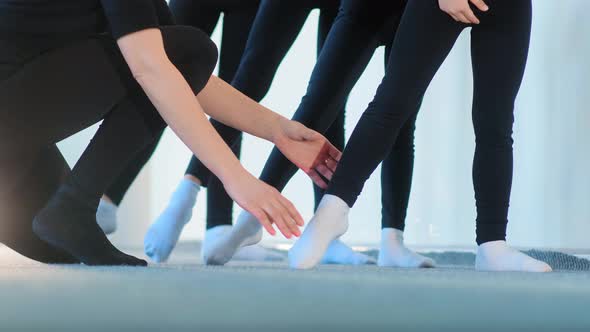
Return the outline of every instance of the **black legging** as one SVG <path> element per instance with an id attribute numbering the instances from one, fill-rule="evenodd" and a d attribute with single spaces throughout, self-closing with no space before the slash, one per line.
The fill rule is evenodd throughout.
<path id="1" fill-rule="evenodd" d="M 65 183 L 74 188 L 89 209 L 96 207 L 101 195 L 127 162 L 139 151 L 161 134 L 165 127 L 164 122 L 132 76 L 112 37 L 101 35 L 78 41 L 50 41 L 45 38 L 29 39 L 22 37 L 0 38 L 0 101 L 4 106 L 0 114 L 0 174 L 2 181 L 0 192 L 0 241 L 26 257 L 45 263 L 76 263 L 76 259 L 40 240 L 32 231 L 31 223 L 38 211 L 43 208 L 58 188 Z M 216 63 L 216 48 L 207 36 L 196 29 L 184 27 L 161 27 L 167 54 L 189 82 L 196 94 L 205 86 Z M 71 172 L 55 143 L 100 121 L 105 120 Z"/>
<path id="2" fill-rule="evenodd" d="M 476 148 L 473 167 L 473 177 L 477 210 L 477 244 L 505 239 L 513 168 L 512 134 L 514 103 L 522 80 L 527 58 L 531 26 L 531 0 L 487 0 L 490 7 L 488 14 L 475 10 L 482 23 L 472 27 L 471 37 L 474 84 L 473 117 L 476 139 Z M 380 162 L 389 154 L 404 124 L 418 112 L 421 99 L 436 72 L 450 51 L 459 35 L 467 26 L 456 22 L 439 8 L 437 0 L 410 0 L 408 4 L 392 48 L 392 55 L 384 78 L 373 101 L 363 115 L 350 139 L 327 193 L 341 197 L 348 205 L 353 206 L 365 182 Z"/>
<path id="3" fill-rule="evenodd" d="M 169 5 L 178 24 L 197 27 L 210 36 L 213 32 L 222 13 L 224 14 L 222 40 L 220 50 L 219 78 L 231 82 L 236 72 L 247 41 L 248 35 L 257 12 L 259 0 L 238 1 L 234 0 L 172 0 Z M 207 228 L 229 223 L 231 225 L 233 202 L 224 189 L 221 181 L 213 181 L 208 184 L 207 197 Z M 120 204 L 129 188 L 139 173 L 152 156 L 160 140 L 159 136 L 155 141 L 144 149 L 135 159 L 130 162 L 123 172 L 105 193 L 116 205 Z M 239 157 L 241 144 L 241 136 L 231 147 L 235 154 Z"/>
<path id="4" fill-rule="evenodd" d="M 387 64 L 393 39 L 405 6 L 406 0 L 375 2 L 361 0 L 344 0 L 312 75 L 306 93 L 293 118 L 307 126 L 320 132 L 325 132 L 339 116 L 347 97 L 368 64 L 377 47 L 385 45 L 385 63 Z M 391 227 L 404 230 L 413 170 L 415 116 L 400 130 L 400 136 L 391 152 L 382 164 L 382 227 Z M 274 148 L 261 175 L 260 179 L 282 191 L 288 182 L 297 171 L 297 167 L 284 157 L 279 150 Z"/>
<path id="5" fill-rule="evenodd" d="M 340 0 L 263 0 L 261 4 L 249 37 L 245 52 L 238 71 L 232 85 L 249 97 L 257 101 L 261 101 L 267 93 L 280 64 L 297 37 L 312 9 L 320 9 L 318 36 L 318 56 L 323 47 L 326 38 L 337 14 Z M 337 119 L 325 136 L 337 147 L 344 148 L 344 112 L 342 108 Z M 219 182 L 198 159 L 193 158 L 186 173 L 193 175 L 209 185 Z M 232 147 L 240 137 L 241 132 L 212 120 L 214 126 L 228 144 Z M 320 202 L 323 191 L 314 185 L 316 204 Z M 231 214 L 217 221 L 231 224 Z M 206 227 L 210 228 L 216 225 L 208 222 Z"/>

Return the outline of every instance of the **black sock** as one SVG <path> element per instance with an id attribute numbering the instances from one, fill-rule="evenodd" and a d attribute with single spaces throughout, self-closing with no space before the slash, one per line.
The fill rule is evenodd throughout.
<path id="1" fill-rule="evenodd" d="M 40 213 L 36 216 L 33 226 L 34 232 L 44 240 L 54 246 L 64 250 L 84 263 L 90 265 L 122 265 L 147 266 L 146 261 L 122 253 L 112 245 L 96 222 L 96 212 L 100 198 L 112 181 L 127 163 L 159 133 L 146 125 L 144 117 L 136 111 L 136 105 L 129 100 L 125 100 L 108 114 L 94 137 L 75 166 L 67 180 Z"/>
<path id="2" fill-rule="evenodd" d="M 147 266 L 146 262 L 140 259 L 122 253 L 112 245 L 95 221 L 96 207 L 87 205 L 84 200 L 80 200 L 77 193 L 67 185 L 63 185 L 46 206 L 36 217 L 33 224 L 34 232 L 50 244 L 62 249 L 71 254 L 85 264 L 90 265 L 118 265 Z"/>

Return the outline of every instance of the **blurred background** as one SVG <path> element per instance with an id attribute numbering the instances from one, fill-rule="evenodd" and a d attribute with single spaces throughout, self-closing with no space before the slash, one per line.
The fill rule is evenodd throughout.
<path id="1" fill-rule="evenodd" d="M 587 17 L 590 2 L 586 0 L 567 0 L 555 1 L 533 0 L 534 10 L 533 32 L 528 67 L 516 106 L 515 141 L 515 169 L 508 238 L 513 245 L 530 247 L 590 249 L 590 148 L 590 113 L 587 108 L 590 103 L 590 21 Z M 428 90 L 417 124 L 415 174 L 407 223 L 406 239 L 409 244 L 432 247 L 472 247 L 475 239 L 475 204 L 471 177 L 474 137 L 471 121 L 472 82 L 469 43 L 469 31 L 465 31 Z M 169 129 L 154 156 L 135 183 L 121 206 L 119 217 L 119 230 L 112 238 L 117 245 L 141 246 L 146 229 L 164 207 L 183 174 L 191 153 Z M 318 15 L 316 10 L 309 18 L 303 31 L 279 70 L 269 94 L 262 102 L 267 107 L 288 117 L 292 115 L 305 91 L 315 60 L 315 44 Z M 375 245 L 379 240 L 381 211 L 380 196 L 380 170 L 376 170 L 351 214 L 351 227 L 343 239 L 354 245 Z M 349 135 L 374 94 L 383 74 L 383 51 L 381 47 L 353 92 L 347 106 L 346 130 Z M 294 202 L 306 219 L 312 217 L 312 189 L 310 180 L 300 171 L 283 193 Z M 242 162 L 253 174 L 259 175 L 271 149 L 270 143 L 246 135 L 243 146 Z M 201 192 L 193 217 L 182 236 L 182 240 L 198 240 L 204 235 L 206 194 Z M 95 131 L 96 126 L 59 143 L 70 164 L 75 162 Z M 290 241 L 265 235 L 265 243 L 290 243 Z M 216 31 L 213 40 L 219 42 L 220 32 Z M 233 212 L 236 218 L 240 210 L 237 206 Z"/>

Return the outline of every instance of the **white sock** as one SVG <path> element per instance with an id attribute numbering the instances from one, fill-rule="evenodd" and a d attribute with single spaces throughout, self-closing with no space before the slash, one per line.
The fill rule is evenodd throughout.
<path id="1" fill-rule="evenodd" d="M 256 244 L 260 242 L 262 238 L 262 227 L 256 218 L 245 210 L 239 216 L 236 224 L 232 227 L 230 232 L 221 236 L 215 241 L 210 243 L 207 248 L 203 250 L 203 260 L 206 265 L 223 265 L 230 261 L 232 258 L 240 248 Z"/>
<path id="2" fill-rule="evenodd" d="M 324 256 L 321 261 L 322 264 L 330 264 L 353 265 L 357 265 L 376 264 L 375 260 L 371 257 L 367 255 L 357 252 L 355 252 L 352 248 L 345 244 L 341 240 L 337 239 L 332 241 L 328 247 Z"/>
<path id="3" fill-rule="evenodd" d="M 314 216 L 305 229 L 302 235 L 288 253 L 290 268 L 303 269 L 307 269 L 315 267 L 320 262 L 331 242 L 338 238 L 345 233 L 348 228 L 348 215 L 350 208 L 343 200 L 336 196 L 330 195 L 325 195 L 322 199 L 318 208 Z"/>
<path id="4" fill-rule="evenodd" d="M 107 235 L 111 234 L 115 232 L 117 228 L 117 215 L 118 207 L 113 203 L 104 199 L 101 199 L 97 210 L 96 217 L 97 222 L 99 226 L 103 231 Z"/>
<path id="5" fill-rule="evenodd" d="M 434 260 L 416 253 L 408 248 L 404 244 L 403 231 L 392 228 L 382 228 L 380 250 L 378 258 L 378 265 L 382 267 L 422 268 L 431 268 L 436 266 Z"/>
<path id="6" fill-rule="evenodd" d="M 483 271 L 512 271 L 535 272 L 551 272 L 552 270 L 550 266 L 544 262 L 535 259 L 523 253 L 508 246 L 505 241 L 493 241 L 479 245 L 477 252 L 475 266 L 476 270 Z"/>
<path id="7" fill-rule="evenodd" d="M 146 255 L 152 260 L 159 263 L 167 261 L 172 251 L 177 243 L 183 228 L 190 220 L 192 216 L 192 211 L 195 204 L 197 196 L 200 190 L 200 186 L 192 181 L 183 178 L 171 198 L 168 205 L 148 230 L 144 239 L 144 250 Z"/>
<path id="8" fill-rule="evenodd" d="M 285 257 L 279 253 L 266 248 L 258 244 L 248 246 L 239 248 L 233 257 L 234 260 L 241 261 L 282 261 Z M 206 231 L 201 252 L 201 255 L 204 262 L 205 262 L 215 255 L 211 251 L 219 247 L 218 243 L 228 237 L 232 229 L 232 225 L 220 225 L 212 228 Z"/>

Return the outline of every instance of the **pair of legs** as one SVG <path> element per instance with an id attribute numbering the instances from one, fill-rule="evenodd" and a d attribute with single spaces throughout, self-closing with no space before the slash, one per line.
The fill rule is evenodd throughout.
<path id="1" fill-rule="evenodd" d="M 292 0 L 286 1 L 263 0 L 261 4 L 252 27 L 238 71 L 235 75 L 232 85 L 256 101 L 261 101 L 269 90 L 275 74 L 281 62 L 297 37 L 311 11 L 315 9 L 320 9 L 318 36 L 318 57 L 338 10 L 339 0 L 311 1 L 313 0 L 299 1 Z M 177 241 L 183 226 L 190 218 L 199 186 L 195 185 L 194 178 L 210 189 L 217 188 L 222 189 L 222 185 L 198 159 L 193 158 L 186 173 L 192 180 L 184 180 L 179 186 L 163 215 L 168 214 L 173 218 L 159 219 L 155 224 L 158 229 L 165 228 L 171 231 L 161 232 L 158 237 L 146 237 L 146 249 L 151 257 L 158 262 L 167 260 Z M 226 235 L 228 228 L 221 228 L 217 226 L 231 224 L 231 204 L 218 204 L 209 197 L 208 204 L 207 232 L 202 252 L 206 263 L 216 263 L 216 257 L 220 247 L 217 240 Z M 344 114 L 342 105 L 338 118 L 326 136 L 337 147 L 342 148 L 344 144 Z M 230 146 L 239 146 L 241 135 L 239 131 L 212 120 L 213 125 Z M 351 252 L 339 244 L 338 253 L 344 252 L 348 263 Z M 322 191 L 315 186 L 316 204 L 321 199 Z M 173 12 L 177 11 L 172 0 L 171 5 Z M 335 254 L 336 260 L 344 255 Z M 243 242 L 250 244 L 259 240 Z M 260 234 L 253 237 L 258 240 Z M 148 238 L 155 239 L 148 242 Z M 222 58 L 224 53 L 222 45 Z M 352 255 L 355 259 L 359 256 Z"/>
<path id="2" fill-rule="evenodd" d="M 134 155 L 159 136 L 165 127 L 164 122 L 132 76 L 113 38 L 106 34 L 68 42 L 43 39 L 2 39 L 2 60 L 0 98 L 7 107 L 0 114 L 0 174 L 4 182 L 0 195 L 0 222 L 2 242 L 27 257 L 46 263 L 83 263 L 91 265 L 146 265 L 146 262 L 127 255 L 114 248 L 96 223 L 95 215 L 100 198 L 112 180 L 117 177 L 124 166 Z M 198 30 L 182 27 L 161 27 L 167 53 L 191 85 L 196 94 L 205 86 L 215 65 L 217 53 L 214 44 Z M 102 120 L 102 124 L 74 168 L 70 170 L 54 144 Z"/>
<path id="3" fill-rule="evenodd" d="M 394 37 L 405 6 L 405 1 L 385 2 L 374 3 L 361 0 L 344 0 L 317 62 L 308 86 L 307 92 L 295 114 L 294 119 L 319 132 L 327 132 L 341 113 L 347 97 L 368 64 L 377 47 L 385 45 L 385 64 L 388 61 L 391 43 Z M 383 215 L 384 241 L 379 259 L 379 264 L 409 267 L 430 266 L 434 264 L 431 260 L 416 254 L 404 247 L 402 238 L 413 170 L 415 116 L 401 128 L 400 136 L 391 152 L 384 161 L 382 170 L 383 192 Z M 283 190 L 298 168 L 285 158 L 278 149 L 274 149 L 269 158 L 260 178 L 279 190 Z M 226 248 L 231 248 L 250 232 L 260 228 L 257 219 L 245 212 L 227 240 Z M 224 260 L 231 259 L 231 250 L 225 249 Z"/>
<path id="4" fill-rule="evenodd" d="M 346 98 L 367 66 L 377 47 L 385 46 L 385 66 L 387 66 L 391 52 L 391 46 L 405 8 L 406 1 L 381 2 L 376 3 L 359 0 L 344 0 L 309 83 L 307 91 L 293 119 L 320 132 L 326 132 L 334 120 L 338 118 L 340 109 L 346 102 Z M 382 163 L 382 224 L 383 232 L 378 265 L 412 267 L 431 266 L 435 263 L 410 251 L 403 246 L 403 235 L 413 173 L 414 153 L 414 137 L 416 117 L 414 114 L 401 128 L 399 136 L 392 149 Z M 267 162 L 261 176 L 262 180 L 282 190 L 297 171 L 297 167 L 287 160 L 278 149 L 274 149 Z"/>
<path id="5" fill-rule="evenodd" d="M 349 142 L 320 209 L 292 251 L 291 266 L 305 269 L 315 265 L 331 239 L 341 235 L 347 228 L 348 209 L 353 206 L 365 182 L 377 166 L 391 151 L 404 124 L 418 112 L 422 97 L 436 72 L 450 51 L 459 35 L 467 26 L 456 22 L 440 10 L 436 0 L 410 0 L 405 12 L 392 48 L 392 55 L 384 78 L 373 101 L 363 115 Z M 514 119 L 514 104 L 522 79 L 527 59 L 531 25 L 531 0 L 492 1 L 488 3 L 491 9 L 488 13 L 478 12 L 482 24 L 471 27 L 474 85 L 473 120 L 476 137 L 476 148 L 473 167 L 473 177 L 477 208 L 478 269 L 544 271 L 551 270 L 548 266 L 507 247 L 505 242 L 508 208 L 512 181 L 513 153 L 512 127 Z"/>

